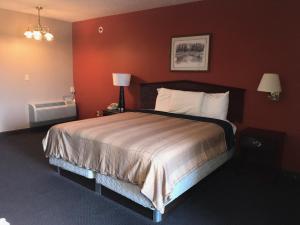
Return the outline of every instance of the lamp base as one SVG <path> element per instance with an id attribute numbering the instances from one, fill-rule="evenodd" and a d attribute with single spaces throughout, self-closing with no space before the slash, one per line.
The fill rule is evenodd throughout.
<path id="1" fill-rule="evenodd" d="M 124 92 L 124 88 L 125 87 L 121 86 L 120 87 L 119 103 L 118 104 L 119 112 L 124 112 L 125 110 L 125 101 Z"/>

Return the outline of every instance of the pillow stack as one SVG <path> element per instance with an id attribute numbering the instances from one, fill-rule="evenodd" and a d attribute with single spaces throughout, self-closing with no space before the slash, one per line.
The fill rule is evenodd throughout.
<path id="1" fill-rule="evenodd" d="M 158 111 L 168 112 L 196 116 L 207 117 L 219 119 L 226 120 L 227 116 L 229 101 L 229 92 L 223 93 L 214 93 L 196 92 L 175 90 L 163 88 L 158 88 L 158 95 L 156 101 L 155 110 Z"/>

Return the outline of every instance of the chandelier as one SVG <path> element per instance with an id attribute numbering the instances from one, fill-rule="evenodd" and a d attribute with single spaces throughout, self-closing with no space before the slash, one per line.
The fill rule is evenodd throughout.
<path id="1" fill-rule="evenodd" d="M 52 41 L 54 38 L 53 34 L 52 34 L 48 31 L 50 30 L 49 27 L 45 26 L 42 26 L 40 20 L 41 20 L 40 15 L 40 11 L 44 8 L 40 6 L 37 6 L 36 8 L 38 12 L 38 23 L 36 26 L 32 26 L 30 25 L 27 30 L 27 31 L 24 32 L 25 37 L 29 39 L 41 40 L 43 39 L 47 41 Z"/>

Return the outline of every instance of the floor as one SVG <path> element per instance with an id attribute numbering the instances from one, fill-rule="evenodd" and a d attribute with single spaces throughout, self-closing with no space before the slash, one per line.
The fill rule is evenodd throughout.
<path id="1" fill-rule="evenodd" d="M 149 219 L 103 196 L 98 196 L 91 190 L 71 180 L 57 174 L 49 165 L 42 152 L 41 141 L 45 134 L 44 130 L 43 131 L 23 132 L 4 136 L 0 134 L 0 218 L 6 218 L 11 225 L 94 225 L 98 224 L 109 225 L 146 225 L 153 224 Z M 295 181 L 285 178 L 281 178 L 275 183 L 260 179 L 256 175 L 244 173 L 237 173 L 229 163 L 205 179 L 191 191 L 189 196 L 166 216 L 161 224 L 184 225 L 269 225 L 300 225 L 300 185 Z"/>

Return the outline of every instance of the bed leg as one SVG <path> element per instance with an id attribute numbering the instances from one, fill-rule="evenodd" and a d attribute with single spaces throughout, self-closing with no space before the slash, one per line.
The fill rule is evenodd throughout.
<path id="1" fill-rule="evenodd" d="M 158 210 L 154 210 L 153 213 L 153 222 L 157 223 L 162 221 L 162 215 Z"/>
<path id="2" fill-rule="evenodd" d="M 61 175 L 61 171 L 60 167 L 59 168 L 57 165 L 56 170 L 59 175 Z"/>
<path id="3" fill-rule="evenodd" d="M 101 195 L 101 184 L 97 183 L 95 183 L 95 191 L 97 195 Z"/>

